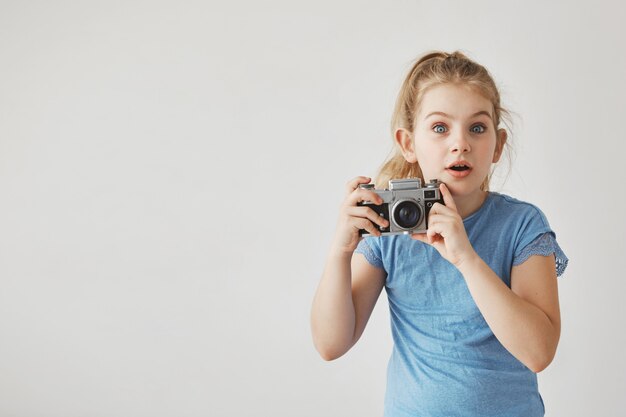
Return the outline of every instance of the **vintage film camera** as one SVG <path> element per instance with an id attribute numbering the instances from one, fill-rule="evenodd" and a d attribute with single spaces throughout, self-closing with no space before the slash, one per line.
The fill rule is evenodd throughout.
<path id="1" fill-rule="evenodd" d="M 383 204 L 377 205 L 368 201 L 364 201 L 357 204 L 359 206 L 367 206 L 389 221 L 389 226 L 385 228 L 379 226 L 382 235 L 425 233 L 427 229 L 429 211 L 434 203 L 438 202 L 444 204 L 439 188 L 441 182 L 437 180 L 432 180 L 423 188 L 419 178 L 402 179 L 390 180 L 388 189 L 374 189 L 374 184 L 361 184 L 359 188 L 371 189 L 383 199 Z M 359 232 L 360 236 L 370 234 L 362 228 Z"/>

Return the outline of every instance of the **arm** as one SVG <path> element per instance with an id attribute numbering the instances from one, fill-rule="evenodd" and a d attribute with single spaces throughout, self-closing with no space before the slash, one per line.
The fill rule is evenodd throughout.
<path id="1" fill-rule="evenodd" d="M 466 235 L 462 220 L 456 208 L 453 198 L 445 185 L 441 185 L 441 191 L 446 206 L 436 203 L 432 208 L 426 235 L 412 235 L 415 239 L 431 245 L 447 260 L 457 267 L 462 274 L 474 300 L 495 336 L 508 351 L 530 369 L 535 372 L 539 372 L 546 368 L 553 359 L 560 335 L 560 319 L 555 262 L 554 256 L 532 256 L 522 264 L 512 268 L 510 289 L 478 255 L 474 250 Z"/>
<path id="2" fill-rule="evenodd" d="M 386 275 L 384 271 L 369 264 L 363 255 L 341 254 L 330 254 L 313 302 L 311 318 L 311 327 L 315 346 L 324 360 L 332 360 L 338 358 L 348 351 L 358 340 L 363 332 L 383 287 Z"/>
<path id="3" fill-rule="evenodd" d="M 509 352 L 535 373 L 541 372 L 550 364 L 555 355 L 560 335 L 560 318 L 556 272 L 554 256 L 533 256 L 520 265 L 513 267 L 511 278 L 511 290 L 477 255 L 458 266 L 465 279 L 471 294 L 482 314 L 496 337 Z"/>
<path id="4" fill-rule="evenodd" d="M 384 271 L 371 265 L 362 255 L 352 255 L 360 240 L 359 229 L 365 229 L 374 236 L 380 236 L 379 230 L 374 226 L 373 222 L 385 227 L 389 224 L 369 207 L 357 207 L 357 202 L 366 200 L 382 202 L 379 196 L 371 190 L 360 189 L 358 184 L 369 183 L 370 179 L 365 177 L 357 177 L 347 184 L 346 199 L 341 208 L 336 234 L 317 290 L 313 302 L 311 313 L 311 328 L 315 347 L 325 360 L 333 360 L 343 355 L 357 342 L 363 331 L 383 287 L 386 275 Z"/>

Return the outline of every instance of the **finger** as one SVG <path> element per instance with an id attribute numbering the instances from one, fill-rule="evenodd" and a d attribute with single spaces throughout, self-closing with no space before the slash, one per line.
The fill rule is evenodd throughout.
<path id="1" fill-rule="evenodd" d="M 435 239 L 435 238 L 439 233 L 433 228 L 429 228 L 426 233 L 426 237 L 431 245 Z"/>
<path id="2" fill-rule="evenodd" d="M 445 248 L 444 238 L 441 235 L 437 234 L 431 240 L 430 244 L 434 247 L 440 251 Z"/>
<path id="3" fill-rule="evenodd" d="M 446 222 L 447 218 L 447 214 L 439 213 L 435 213 L 431 210 L 428 217 L 427 232 L 431 231 L 435 233 L 440 233 L 442 229 L 442 225 Z M 442 205 L 438 204 L 441 211 L 447 208 Z M 432 207 L 435 208 L 435 206 Z"/>
<path id="4" fill-rule="evenodd" d="M 383 204 L 384 200 L 380 196 L 374 189 L 368 188 L 360 188 L 359 186 L 350 192 L 345 201 L 345 204 L 349 206 L 354 206 L 359 205 L 359 203 L 365 202 L 370 203 L 375 205 L 379 205 Z"/>
<path id="5" fill-rule="evenodd" d="M 360 207 L 350 206 L 346 211 L 347 214 L 351 216 L 369 219 L 372 222 L 382 227 L 388 227 L 390 222 L 372 209 L 366 206 L 358 206 Z"/>
<path id="6" fill-rule="evenodd" d="M 360 184 L 366 184 L 370 183 L 371 179 L 370 177 L 361 176 L 357 176 L 349 181 L 346 185 L 346 195 L 348 195 L 354 191 L 358 188 Z"/>
<path id="7" fill-rule="evenodd" d="M 442 243 L 443 240 L 440 235 L 436 235 L 429 237 L 427 233 L 411 234 L 411 238 L 413 239 L 429 245 L 440 251 L 443 250 Z"/>
<path id="8" fill-rule="evenodd" d="M 429 240 L 426 234 L 424 233 L 414 233 L 416 234 L 411 234 L 411 236 L 410 237 L 415 240 L 419 241 L 423 243 L 430 244 Z"/>
<path id="9" fill-rule="evenodd" d="M 438 240 L 443 239 L 447 226 L 446 217 L 441 215 L 439 216 L 435 216 L 434 220 L 429 219 L 429 223 L 428 228 L 426 232 L 426 236 L 431 244 Z"/>
<path id="10" fill-rule="evenodd" d="M 365 230 L 370 234 L 374 236 L 381 236 L 381 231 L 371 221 L 366 218 L 353 218 L 352 226 L 358 230 Z"/>
<path id="11" fill-rule="evenodd" d="M 449 227 L 446 225 L 452 224 L 454 220 L 454 216 L 451 216 L 452 213 L 447 212 L 445 213 L 440 213 L 432 215 L 429 215 L 428 222 L 427 230 L 433 229 L 439 234 L 444 228 Z M 448 209 L 441 205 L 442 209 Z"/>
<path id="12" fill-rule="evenodd" d="M 374 204 L 379 205 L 384 202 L 382 198 L 375 192 L 371 190 L 358 188 L 349 195 L 347 201 L 347 205 L 354 206 L 361 202 L 370 202 Z"/>
<path id="13" fill-rule="evenodd" d="M 449 190 L 443 182 L 440 186 L 440 191 L 442 195 L 445 206 L 446 206 L 454 210 L 454 211 L 458 211 L 456 205 L 452 196 Z"/>

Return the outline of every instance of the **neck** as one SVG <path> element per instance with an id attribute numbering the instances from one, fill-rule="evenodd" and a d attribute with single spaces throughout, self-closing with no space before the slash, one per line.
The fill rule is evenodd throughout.
<path id="1" fill-rule="evenodd" d="M 472 214 L 478 210 L 486 200 L 488 193 L 482 190 L 475 193 L 469 195 L 461 196 L 454 196 L 454 201 L 458 211 L 459 215 L 464 219 Z"/>

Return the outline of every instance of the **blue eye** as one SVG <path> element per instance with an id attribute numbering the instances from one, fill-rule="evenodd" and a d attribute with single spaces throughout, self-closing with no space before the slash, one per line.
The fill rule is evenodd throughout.
<path id="1" fill-rule="evenodd" d="M 434 126 L 433 129 L 436 133 L 445 133 L 446 129 L 445 126 L 441 125 L 442 124 L 438 124 Z"/>
<path id="2" fill-rule="evenodd" d="M 485 126 L 481 125 L 475 125 L 470 129 L 472 133 L 484 133 L 486 129 Z"/>

